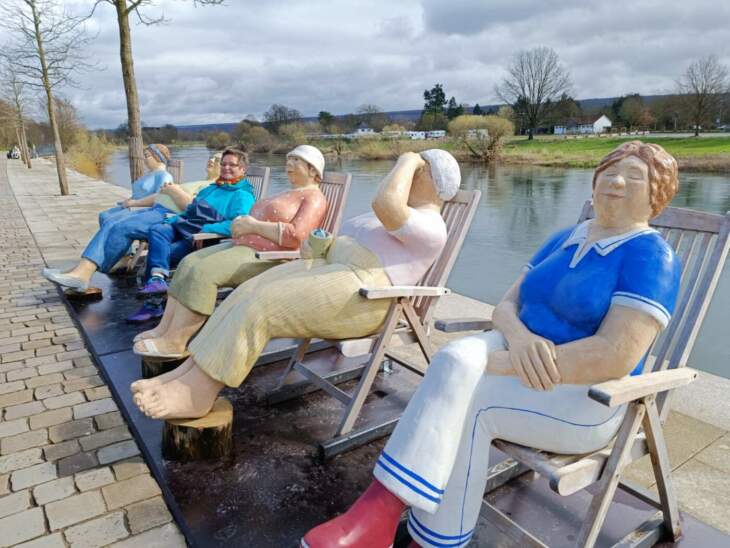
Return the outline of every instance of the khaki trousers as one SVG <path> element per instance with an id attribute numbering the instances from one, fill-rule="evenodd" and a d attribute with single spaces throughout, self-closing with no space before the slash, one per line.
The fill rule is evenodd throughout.
<path id="1" fill-rule="evenodd" d="M 246 378 L 269 339 L 284 337 L 338 339 L 364 337 L 372 334 L 382 325 L 391 303 L 389 299 L 368 300 L 359 295 L 359 289 L 365 287 L 386 287 L 392 285 L 377 257 L 349 237 L 341 236 L 332 245 L 326 259 L 300 260 L 276 266 L 242 284 L 217 308 L 204 327 L 190 344 L 189 349 L 197 365 L 211 377 L 231 387 L 236 387 Z"/>

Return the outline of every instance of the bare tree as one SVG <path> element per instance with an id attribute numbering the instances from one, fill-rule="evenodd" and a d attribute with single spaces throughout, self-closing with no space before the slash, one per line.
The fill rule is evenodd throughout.
<path id="1" fill-rule="evenodd" d="M 723 95 L 728 93 L 728 68 L 720 63 L 714 54 L 692 63 L 677 83 L 679 93 L 683 95 L 690 119 L 694 127 L 695 136 L 699 136 L 702 125 L 710 122 L 713 114 L 719 115 L 722 108 Z"/>
<path id="2" fill-rule="evenodd" d="M 570 76 L 567 70 L 560 65 L 558 56 L 553 49 L 545 47 L 539 47 L 534 49 L 520 51 L 514 57 L 512 63 L 508 69 L 508 76 L 495 89 L 497 96 L 503 101 L 513 107 L 517 116 L 523 120 L 528 130 L 529 139 L 533 139 L 534 131 L 545 119 L 549 113 L 553 103 L 557 101 L 563 93 L 569 92 L 571 85 Z"/>
<path id="3" fill-rule="evenodd" d="M 2 83 L 2 89 L 0 89 L 0 95 L 6 99 L 9 107 L 5 116 L 0 115 L 4 121 L 13 125 L 15 129 L 16 137 L 23 161 L 29 169 L 33 166 L 28 148 L 27 141 L 25 117 L 26 103 L 26 97 L 23 84 L 19 79 L 15 71 L 13 66 L 4 59 L 0 72 L 0 76 Z"/>
<path id="4" fill-rule="evenodd" d="M 71 76 L 72 72 L 90 67 L 83 54 L 83 48 L 90 40 L 84 29 L 85 17 L 74 16 L 65 10 L 57 0 L 4 0 L 0 8 L 0 24 L 12 33 L 11 41 L 3 47 L 2 56 L 13 68 L 20 83 L 41 90 L 45 93 L 46 106 L 53 137 L 60 193 L 67 196 L 69 192 L 63 148 L 57 126 L 54 95 L 54 88 L 75 84 Z"/>
<path id="5" fill-rule="evenodd" d="M 162 15 L 151 17 L 147 16 L 143 9 L 151 7 L 155 4 L 155 0 L 95 0 L 94 11 L 99 4 L 104 2 L 113 6 L 116 11 L 119 34 L 121 67 L 128 114 L 128 143 L 130 167 L 130 175 L 133 181 L 140 177 L 144 171 L 142 126 L 138 94 L 134 68 L 132 48 L 132 40 L 129 20 L 132 15 L 136 16 L 138 23 L 145 25 L 154 25 L 163 23 L 168 20 Z M 193 0 L 194 4 L 209 5 L 221 4 L 225 0 Z"/>

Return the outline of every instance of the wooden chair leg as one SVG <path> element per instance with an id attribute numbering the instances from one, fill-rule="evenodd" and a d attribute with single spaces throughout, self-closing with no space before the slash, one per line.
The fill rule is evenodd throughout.
<path id="1" fill-rule="evenodd" d="M 598 492 L 593 498 L 584 520 L 576 545 L 585 548 L 590 548 L 594 546 L 606 517 L 611 502 L 619 482 L 622 470 L 633 445 L 636 436 L 641 426 L 646 409 L 643 402 L 635 402 L 630 404 L 627 414 L 617 435 L 613 449 L 606 464 L 598 485 Z"/>
<path id="2" fill-rule="evenodd" d="M 433 350 L 430 343 L 430 340 L 422 324 L 420 319 L 413 308 L 409 300 L 403 299 L 402 304 L 403 308 L 403 312 L 406 318 L 414 332 L 420 348 L 429 365 L 433 354 Z"/>
<path id="3" fill-rule="evenodd" d="M 138 264 L 142 257 L 145 253 L 147 249 L 147 243 L 143 241 L 139 241 L 137 249 L 134 255 L 127 266 L 127 271 L 129 274 L 133 273 Z"/>
<path id="4" fill-rule="evenodd" d="M 399 320 L 402 310 L 402 306 L 398 303 L 394 303 L 391 307 L 384 323 L 383 328 L 374 348 L 370 359 L 364 370 L 350 402 L 335 435 L 335 438 L 347 433 L 352 429 L 378 372 L 380 364 L 384 357 L 387 345 L 390 340 Z"/>
<path id="5" fill-rule="evenodd" d="M 655 477 L 662 508 L 663 518 L 666 531 L 670 536 L 672 542 L 676 542 L 681 535 L 678 505 L 671 480 L 671 468 L 657 405 L 653 397 L 643 399 L 646 410 L 646 414 L 643 420 L 644 431 L 646 435 L 647 444 Z"/>
<path id="6" fill-rule="evenodd" d="M 275 389 L 275 390 L 279 390 L 283 387 L 291 373 L 296 363 L 303 360 L 310 345 L 311 339 L 303 339 L 299 344 L 294 354 L 291 358 Z"/>

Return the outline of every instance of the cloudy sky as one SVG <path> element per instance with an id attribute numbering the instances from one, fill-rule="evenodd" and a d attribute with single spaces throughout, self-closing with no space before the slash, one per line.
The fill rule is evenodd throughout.
<path id="1" fill-rule="evenodd" d="M 634 92 L 652 94 L 668 92 L 691 61 L 713 53 L 730 65 L 730 2 L 723 0 L 356 0 L 227 0 L 224 6 L 196 8 L 184 0 L 158 0 L 145 11 L 150 16 L 163 14 L 170 20 L 162 26 L 132 26 L 136 73 L 143 118 L 146 125 L 233 122 L 249 114 L 259 117 L 273 103 L 281 103 L 310 116 L 323 109 L 338 114 L 352 112 L 363 103 L 377 104 L 383 111 L 421 108 L 423 90 L 438 82 L 461 103 L 495 103 L 494 85 L 500 81 L 515 51 L 541 46 L 553 47 L 572 77 L 575 98 L 609 97 Z M 126 119 L 115 14 L 111 5 L 101 4 L 88 27 L 98 35 L 88 52 L 105 70 L 78 76 L 83 88 L 64 90 L 90 127 L 115 127 Z M 83 0 L 65 0 L 73 6 L 89 5 Z M 8 37 L 0 30 L 0 44 Z"/>

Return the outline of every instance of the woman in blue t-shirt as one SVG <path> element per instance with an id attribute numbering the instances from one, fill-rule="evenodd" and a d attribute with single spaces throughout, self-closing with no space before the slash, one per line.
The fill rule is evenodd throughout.
<path id="1" fill-rule="evenodd" d="M 146 239 L 149 227 L 164 220 L 166 214 L 173 212 L 156 203 L 163 186 L 173 184 L 172 176 L 166 169 L 170 156 L 168 148 L 161 144 L 152 144 L 144 149 L 144 157 L 148 172 L 132 183 L 132 196 L 122 202 L 116 207 L 103 211 L 99 215 L 100 228 L 88 243 L 82 254 L 80 261 L 71 269 L 65 272 L 52 268 L 43 268 L 42 275 L 52 282 L 81 292 L 86 290 L 92 276 L 96 271 L 109 272 L 128 250 L 133 239 Z M 131 211 L 130 207 L 148 207 L 149 209 Z"/>
<path id="2" fill-rule="evenodd" d="M 99 213 L 99 224 L 101 228 L 109 220 L 120 220 L 131 213 L 130 207 L 145 207 L 153 205 L 155 196 L 165 184 L 173 182 L 173 176 L 166 170 L 171 157 L 169 150 L 164 144 L 149 144 L 144 151 L 144 163 L 148 170 L 139 178 L 132 182 L 132 195 L 114 207 Z"/>
<path id="3" fill-rule="evenodd" d="M 479 514 L 488 471 L 489 446 L 494 438 L 558 453 L 588 453 L 604 447 L 618 431 L 626 406 L 608 407 L 588 398 L 589 385 L 640 372 L 647 350 L 673 313 L 680 280 L 681 264 L 669 245 L 648 224 L 671 200 L 678 187 L 677 162 L 660 146 L 633 141 L 622 145 L 605 157 L 595 171 L 593 182 L 594 219 L 555 233 L 537 252 L 492 314 L 495 329 L 446 344 L 437 354 L 377 462 L 372 484 L 346 513 L 308 532 L 301 544 L 307 547 L 390 547 L 403 509 L 410 507 L 408 527 L 416 545 L 461 547 L 470 542 Z"/>

